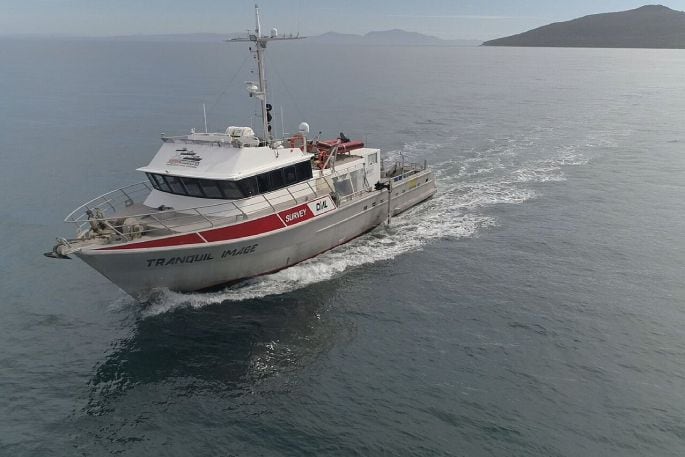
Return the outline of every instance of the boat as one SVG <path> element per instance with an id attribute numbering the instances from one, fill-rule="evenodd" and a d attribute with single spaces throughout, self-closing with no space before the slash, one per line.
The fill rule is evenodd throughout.
<path id="1" fill-rule="evenodd" d="M 297 133 L 279 138 L 272 132 L 272 109 L 266 89 L 264 54 L 270 42 L 303 38 L 298 36 L 280 36 L 275 28 L 268 34 L 262 34 L 259 8 L 255 5 L 255 30 L 246 37 L 226 41 L 250 43 L 258 68 L 258 81 L 246 82 L 247 93 L 261 106 L 261 133 L 257 135 L 251 126 L 231 126 L 221 132 L 195 131 L 179 136 L 162 135 L 160 148 L 148 165 L 136 169 L 147 176 L 144 181 L 116 189 L 86 202 L 67 215 L 64 222 L 75 225 L 76 235 L 72 238 L 57 238 L 57 244 L 45 256 L 63 259 L 75 255 L 136 299 L 143 300 L 156 290 L 164 288 L 181 292 L 202 291 L 284 269 L 355 239 L 404 211 L 430 198 L 437 191 L 434 173 L 425 163 L 385 162 L 379 149 L 367 147 L 362 141 L 349 139 L 343 133 L 330 140 L 310 136 L 308 123 L 300 122 Z"/>

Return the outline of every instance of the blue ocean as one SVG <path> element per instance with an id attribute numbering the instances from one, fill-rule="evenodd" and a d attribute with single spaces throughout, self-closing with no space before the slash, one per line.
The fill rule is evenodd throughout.
<path id="1" fill-rule="evenodd" d="M 4 38 L 0 41 L 0 234 L 0 456 L 56 456 L 683 456 L 685 447 L 685 52 L 674 50 L 326 46 L 305 41 L 270 45 L 267 69 L 277 132 L 293 132 L 303 120 L 325 138 L 344 134 L 383 149 L 386 160 L 427 161 L 439 178 L 436 196 L 356 240 L 291 268 L 209 293 L 183 294 L 163 290 L 148 303 L 136 302 L 81 261 L 45 259 L 57 236 L 73 236 L 73 228 L 61 222 L 71 210 L 101 193 L 145 179 L 135 168 L 146 165 L 160 145 L 160 134 L 181 134 L 203 127 L 203 103 L 210 130 L 222 131 L 230 125 L 258 126 L 258 108 L 244 90 L 244 81 L 255 80 L 254 63 L 245 46 L 231 44 Z"/>

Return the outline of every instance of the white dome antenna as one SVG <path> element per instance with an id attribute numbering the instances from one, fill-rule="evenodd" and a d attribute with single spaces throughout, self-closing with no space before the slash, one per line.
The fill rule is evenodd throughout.
<path id="1" fill-rule="evenodd" d="M 301 137 L 302 137 L 303 147 L 303 151 L 306 155 L 307 153 L 307 139 L 306 137 L 310 130 L 309 124 L 306 122 L 301 122 L 298 127 L 298 131 Z"/>
<path id="2" fill-rule="evenodd" d="M 259 86 L 258 86 L 256 82 L 251 81 L 247 81 L 245 83 L 246 85 L 246 89 L 249 94 L 250 97 L 257 96 L 259 99 L 259 97 L 262 93 Z"/>

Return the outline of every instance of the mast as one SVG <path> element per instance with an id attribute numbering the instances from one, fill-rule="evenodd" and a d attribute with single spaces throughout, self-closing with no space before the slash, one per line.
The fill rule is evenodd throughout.
<path id="1" fill-rule="evenodd" d="M 279 37 L 275 28 L 271 30 L 270 36 L 262 36 L 259 7 L 255 3 L 255 29 L 254 34 L 250 33 L 247 38 L 235 38 L 226 41 L 231 42 L 251 42 L 255 43 L 254 50 L 251 46 L 250 50 L 255 54 L 257 62 L 259 82 L 246 82 L 248 92 L 260 100 L 262 121 L 263 135 L 264 141 L 270 145 L 273 140 L 270 123 L 271 119 L 271 106 L 268 102 L 267 97 L 267 83 L 266 78 L 264 57 L 268 41 L 276 41 L 301 39 L 306 37 L 294 36 L 287 36 Z"/>
<path id="2" fill-rule="evenodd" d="M 257 4 L 255 4 L 255 14 L 256 26 L 255 30 L 256 40 L 256 47 L 255 51 L 257 59 L 260 92 L 261 90 L 261 96 L 258 96 L 261 102 L 261 106 L 263 126 L 264 138 L 267 143 L 271 143 L 271 135 L 269 121 L 270 116 L 267 110 L 267 90 L 264 63 L 264 54 L 266 47 L 267 41 L 263 40 L 261 34 L 261 26 L 260 21 L 259 8 Z"/>

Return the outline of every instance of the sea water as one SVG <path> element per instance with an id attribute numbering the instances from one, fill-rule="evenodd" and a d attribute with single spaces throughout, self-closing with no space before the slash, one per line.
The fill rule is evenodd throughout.
<path id="1" fill-rule="evenodd" d="M 383 149 L 388 160 L 427 161 L 437 174 L 437 196 L 350 243 L 288 269 L 212 293 L 186 295 L 162 290 L 148 303 L 139 304 L 78 260 L 60 261 L 42 257 L 58 236 L 72 236 L 72 229 L 61 222 L 65 214 L 95 195 L 144 179 L 134 168 L 147 164 L 159 145 L 159 137 L 203 128 L 202 103 L 206 105 L 210 130 L 260 125 L 242 82 L 257 78 L 246 48 L 222 43 L 139 43 L 110 40 L 0 40 L 0 232 L 2 236 L 0 288 L 0 454 L 10 456 L 135 455 L 374 455 L 677 456 L 685 454 L 685 186 L 685 51 L 321 46 L 303 42 L 271 45 L 267 65 L 277 132 L 292 132 L 305 120 L 322 139 L 344 134 Z"/>

